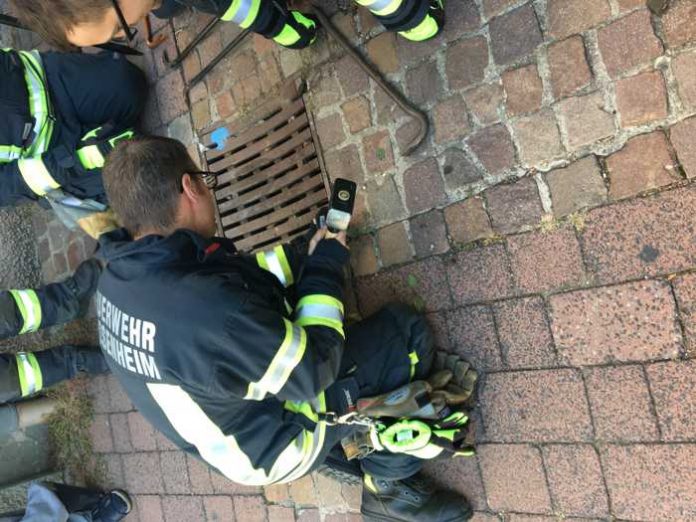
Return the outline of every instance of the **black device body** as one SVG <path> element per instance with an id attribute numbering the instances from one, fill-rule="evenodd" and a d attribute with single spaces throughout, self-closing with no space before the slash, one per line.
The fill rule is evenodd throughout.
<path id="1" fill-rule="evenodd" d="M 347 230 L 351 219 L 354 208 L 357 190 L 357 184 L 349 180 L 341 178 L 337 178 L 334 183 L 329 209 L 326 218 L 326 225 L 329 231 L 334 234 Z"/>

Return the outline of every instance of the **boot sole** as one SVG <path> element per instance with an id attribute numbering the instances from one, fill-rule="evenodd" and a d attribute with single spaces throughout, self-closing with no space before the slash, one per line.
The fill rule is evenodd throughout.
<path id="1" fill-rule="evenodd" d="M 366 522 L 409 522 L 408 520 L 399 518 L 390 517 L 383 515 L 366 512 L 361 510 L 361 515 L 363 515 L 363 520 Z M 452 518 L 445 520 L 437 521 L 440 522 L 464 522 L 469 520 L 473 517 L 473 512 L 469 512 L 469 513 L 461 517 Z"/>

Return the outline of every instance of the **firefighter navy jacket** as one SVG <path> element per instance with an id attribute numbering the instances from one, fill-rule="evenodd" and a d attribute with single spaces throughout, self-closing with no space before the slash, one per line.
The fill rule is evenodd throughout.
<path id="1" fill-rule="evenodd" d="M 343 269 L 349 252 L 335 240 L 321 241 L 312 257 L 297 256 L 290 247 L 279 247 L 255 257 L 237 254 L 227 239 L 205 239 L 191 231 L 180 230 L 167 237 L 149 236 L 133 242 L 124 229 L 101 236 L 101 255 L 107 263 L 96 294 L 101 347 L 110 366 L 138 410 L 160 431 L 182 448 L 201 457 L 233 481 L 254 486 L 293 480 L 305 474 L 314 463 L 323 443 L 326 427 L 315 413 L 325 410 L 324 389 L 336 379 L 343 349 L 342 305 Z M 289 301 L 290 288 L 297 294 Z"/>

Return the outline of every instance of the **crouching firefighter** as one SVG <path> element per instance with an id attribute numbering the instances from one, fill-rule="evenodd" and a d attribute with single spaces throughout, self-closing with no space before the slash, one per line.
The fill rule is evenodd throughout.
<path id="1" fill-rule="evenodd" d="M 54 209 L 61 221 L 71 228 L 81 227 L 95 239 L 104 230 L 112 229 L 116 226 L 108 211 L 101 175 L 104 158 L 118 141 L 132 136 L 131 129 L 143 109 L 146 84 L 141 72 L 119 55 L 104 53 L 96 55 L 44 53 L 6 49 L 0 51 L 0 108 L 4 117 L 0 120 L 0 207 L 38 200 Z"/>
<path id="2" fill-rule="evenodd" d="M 269 39 L 286 48 L 299 49 L 307 47 L 315 41 L 318 27 L 318 20 L 313 14 L 288 7 L 286 0 L 45 0 L 11 0 L 14 10 L 23 23 L 40 34 L 46 41 L 61 48 L 72 46 L 84 47 L 105 43 L 114 38 L 134 39 L 136 33 L 131 27 L 139 22 L 151 12 L 159 18 L 172 18 L 187 7 L 217 16 Z M 393 31 L 412 41 L 425 41 L 437 35 L 444 25 L 443 0 L 355 0 L 358 4 L 367 8 L 388 30 Z"/>
<path id="3" fill-rule="evenodd" d="M 325 228 L 316 232 L 304 254 L 282 245 L 255 255 L 239 255 L 228 240 L 216 238 L 215 210 L 211 190 L 218 181 L 214 174 L 199 171 L 181 143 L 166 138 L 142 137 L 119 144 L 109 157 L 103 175 L 110 202 L 124 228 L 102 235 L 100 253 L 106 262 L 96 297 L 101 348 L 111 369 L 140 412 L 169 439 L 239 484 L 264 485 L 293 481 L 322 465 L 336 445 L 363 432 L 363 414 L 379 410 L 379 395 L 427 377 L 434 357 L 431 339 L 423 319 L 408 308 L 393 306 L 346 330 L 343 321 L 343 271 L 349 257 L 344 235 L 327 240 Z M 417 476 L 424 458 L 465 453 L 459 434 L 466 422 L 462 415 L 447 416 L 406 426 L 380 420 L 368 435 L 370 448 L 359 462 L 366 478 L 363 501 L 363 513 L 387 520 L 426 521 L 467 520 L 471 510 L 465 498 L 431 488 Z M 361 398 L 372 398 L 359 418 L 351 412 Z M 419 439 L 412 444 L 399 444 L 417 426 Z M 410 402 L 426 406 L 417 387 Z"/>

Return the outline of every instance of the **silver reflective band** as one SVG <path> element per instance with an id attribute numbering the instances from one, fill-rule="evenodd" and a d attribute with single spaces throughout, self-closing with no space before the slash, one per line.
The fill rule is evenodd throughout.
<path id="1" fill-rule="evenodd" d="M 300 309 L 298 314 L 298 318 L 311 317 L 316 317 L 334 320 L 341 322 L 343 321 L 343 315 L 340 309 L 334 306 L 322 304 L 303 304 Z"/>
<path id="2" fill-rule="evenodd" d="M 282 266 L 278 257 L 275 251 L 270 251 L 265 253 L 266 261 L 268 265 L 269 271 L 275 275 L 279 280 L 284 287 L 288 286 Z"/>
<path id="3" fill-rule="evenodd" d="M 17 290 L 13 293 L 20 298 L 24 306 L 24 311 L 26 312 L 26 316 L 24 319 L 24 325 L 22 330 L 25 332 L 31 332 L 36 330 L 40 326 L 35 307 L 35 303 L 31 298 L 27 290 Z"/>
<path id="4" fill-rule="evenodd" d="M 240 25 L 245 21 L 249 14 L 251 10 L 253 4 L 253 0 L 241 0 L 240 4 L 232 18 L 231 22 L 232 21 L 237 24 Z"/>
<path id="5" fill-rule="evenodd" d="M 357 2 L 366 7 L 371 11 L 381 11 L 389 6 L 394 0 L 361 0 Z"/>
<path id="6" fill-rule="evenodd" d="M 22 364 L 27 386 L 26 392 L 28 396 L 37 392 L 37 385 L 36 378 L 34 374 L 34 370 L 25 353 L 18 353 L 17 357 Z"/>
<path id="7" fill-rule="evenodd" d="M 35 120 L 34 129 L 35 141 L 32 146 L 32 153 L 35 155 L 40 155 L 48 149 L 49 142 L 43 134 L 44 128 L 47 124 L 49 118 L 48 107 L 46 103 L 45 91 L 43 79 L 32 67 L 25 63 L 26 81 L 31 87 L 30 97 L 31 113 Z M 27 53 L 22 57 L 26 60 L 30 61 L 29 55 L 36 61 L 35 66 L 41 71 L 43 67 L 41 56 L 38 51 L 32 51 Z"/>

